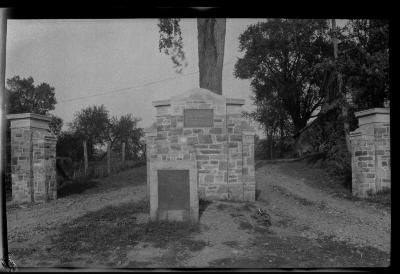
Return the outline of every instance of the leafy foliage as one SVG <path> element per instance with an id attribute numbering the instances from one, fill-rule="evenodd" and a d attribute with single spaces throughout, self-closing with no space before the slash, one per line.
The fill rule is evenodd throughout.
<path id="1" fill-rule="evenodd" d="M 92 141 L 93 144 L 103 144 L 108 137 L 109 121 L 109 114 L 104 105 L 98 106 L 94 105 L 85 108 L 78 112 L 74 114 L 74 119 L 70 126 L 76 132 L 81 135 L 87 140 Z"/>
<path id="2" fill-rule="evenodd" d="M 54 115 L 51 115 L 51 121 L 50 119 L 49 127 L 51 131 L 54 135 L 58 137 L 61 131 L 63 124 L 63 120 L 61 118 Z"/>
<path id="3" fill-rule="evenodd" d="M 59 136 L 57 141 L 56 150 L 57 156 L 65 157 L 69 157 L 70 158 L 74 161 L 78 161 L 82 159 L 83 159 L 83 145 L 82 147 L 83 136 L 76 133 L 77 132 L 69 131 L 62 131 Z"/>
<path id="4" fill-rule="evenodd" d="M 320 105 L 322 100 L 319 96 L 320 88 L 319 84 L 324 75 L 314 67 L 331 53 L 327 32 L 328 26 L 326 20 L 272 19 L 268 21 L 249 26 L 247 30 L 241 34 L 239 40 L 240 44 L 239 49 L 246 54 L 237 60 L 234 73 L 237 78 L 244 79 L 251 79 L 251 86 L 255 94 L 254 99 L 255 105 L 260 106 L 256 111 L 255 116 L 267 116 L 261 112 L 274 108 L 279 111 L 268 111 L 282 117 L 288 115 L 296 131 L 304 127 L 313 113 Z"/>
<path id="5" fill-rule="evenodd" d="M 260 141 L 257 148 L 264 153 L 272 149 L 278 151 L 275 145 L 278 132 L 283 137 L 298 132 L 293 149 L 300 154 L 304 152 L 317 153 L 319 157 L 333 173 L 344 178 L 346 183 L 351 182 L 351 172 L 350 157 L 347 152 L 345 132 L 357 129 L 357 120 L 354 115 L 354 111 L 377 107 L 384 107 L 389 98 L 389 26 L 387 20 L 367 20 L 363 19 L 351 20 L 344 28 L 328 29 L 326 20 L 288 20 L 276 19 L 250 26 L 240 37 L 240 50 L 246 54 L 235 64 L 235 76 L 242 79 L 251 79 L 251 85 L 254 92 L 253 100 L 258 108 L 247 115 L 262 124 L 269 139 Z M 333 55 L 334 37 L 339 41 L 337 58 Z M 306 126 L 311 117 L 318 112 L 314 121 Z"/>
<path id="6" fill-rule="evenodd" d="M 125 142 L 126 146 L 127 156 L 129 158 L 137 158 L 142 150 L 144 146 L 140 140 L 143 135 L 143 129 L 138 127 L 137 124 L 142 119 L 134 117 L 132 114 L 126 114 L 118 118 L 116 117 L 112 117 L 110 122 L 111 130 L 112 147 L 120 151 L 122 143 Z"/>
<path id="7" fill-rule="evenodd" d="M 181 73 L 183 68 L 187 66 L 187 62 L 185 60 L 185 54 L 183 50 L 183 41 L 181 33 L 181 29 L 179 23 L 180 23 L 180 19 L 165 18 L 167 19 L 160 19 L 158 24 L 160 37 L 159 42 L 159 50 L 164 52 L 165 54 L 170 56 L 176 70 L 176 72 Z"/>
<path id="8" fill-rule="evenodd" d="M 351 93 L 354 107 L 359 110 L 377 107 L 384 107 L 385 100 L 389 100 L 389 25 L 387 20 L 376 20 L 356 19 L 349 22 L 341 32 L 348 35 L 342 35 L 342 42 L 339 46 L 340 51 L 338 67 L 344 77 L 344 82 L 347 92 Z"/>
<path id="9" fill-rule="evenodd" d="M 7 111 L 9 114 L 24 113 L 34 113 L 44 115 L 48 115 L 49 111 L 54 109 L 57 102 L 55 98 L 55 89 L 46 83 L 42 83 L 36 86 L 34 85 L 34 81 L 33 77 L 23 78 L 19 76 L 15 76 L 7 80 L 6 92 L 8 97 Z M 51 114 L 51 120 L 49 124 L 50 130 L 57 136 L 59 135 L 64 121 L 61 118 Z"/>
<path id="10" fill-rule="evenodd" d="M 55 89 L 46 83 L 42 83 L 36 86 L 34 85 L 34 81 L 32 77 L 24 78 L 19 77 L 21 76 L 15 76 L 7 80 L 7 85 L 6 90 L 8 98 L 7 112 L 11 114 L 18 113 L 27 113 L 29 112 L 43 115 L 48 113 L 48 111 L 53 110 L 55 105 L 57 102 L 55 96 Z"/>

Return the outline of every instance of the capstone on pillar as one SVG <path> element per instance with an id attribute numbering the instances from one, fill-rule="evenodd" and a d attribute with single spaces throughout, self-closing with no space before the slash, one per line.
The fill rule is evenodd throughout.
<path id="1" fill-rule="evenodd" d="M 12 187 L 12 199 L 14 203 L 39 202 L 55 199 L 57 198 L 56 163 L 56 138 L 51 132 L 49 128 L 50 117 L 31 113 L 10 114 L 6 117 L 11 121 L 11 165 Z"/>

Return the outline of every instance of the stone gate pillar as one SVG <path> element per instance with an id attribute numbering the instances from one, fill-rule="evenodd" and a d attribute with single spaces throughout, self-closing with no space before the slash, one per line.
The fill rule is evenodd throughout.
<path id="1" fill-rule="evenodd" d="M 6 119 L 11 120 L 11 165 L 12 187 L 12 200 L 16 203 L 45 201 L 57 198 L 56 163 L 56 137 L 50 132 L 49 125 L 50 117 L 31 113 L 9 114 Z"/>
<path id="2" fill-rule="evenodd" d="M 350 137 L 352 150 L 351 152 L 352 164 L 352 195 L 360 197 L 364 197 L 369 194 L 373 194 L 386 188 L 391 188 L 391 176 L 390 153 L 390 108 L 375 108 L 354 113 L 359 121 L 359 128 L 350 133 Z"/>

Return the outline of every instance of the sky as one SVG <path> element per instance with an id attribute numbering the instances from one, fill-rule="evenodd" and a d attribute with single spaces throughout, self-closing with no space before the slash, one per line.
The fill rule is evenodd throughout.
<path id="1" fill-rule="evenodd" d="M 24 78 L 32 76 L 36 85 L 44 81 L 54 87 L 57 103 L 52 113 L 64 119 L 64 130 L 74 117 L 74 113 L 88 106 L 104 104 L 109 111 L 110 116 L 118 116 L 130 113 L 142 119 L 138 126 L 149 127 L 155 120 L 156 109 L 152 106 L 152 101 L 165 99 L 199 86 L 196 19 L 181 19 L 181 24 L 184 48 L 188 64 L 181 74 L 175 72 L 171 58 L 158 50 L 159 35 L 156 19 L 67 19 L 45 20 L 7 20 L 6 75 L 7 79 L 17 75 Z M 238 37 L 250 25 L 266 19 L 251 19 L 227 19 L 223 73 L 223 95 L 227 97 L 247 99 L 243 110 L 254 110 L 251 98 L 250 80 L 237 80 L 233 75 L 233 66 L 240 55 Z"/>
<path id="2" fill-rule="evenodd" d="M 158 19 L 81 19 L 7 20 L 6 75 L 7 79 L 17 75 L 24 78 L 32 76 L 36 85 L 45 82 L 54 87 L 57 103 L 52 113 L 62 118 L 64 122 L 64 131 L 73 119 L 74 113 L 88 106 L 104 104 L 109 111 L 110 116 L 118 116 L 130 113 L 141 118 L 140 127 L 149 127 L 155 120 L 156 110 L 152 105 L 152 101 L 165 99 L 199 86 L 197 39 L 197 23 L 195 18 L 181 20 L 181 26 L 185 53 L 188 64 L 181 74 L 176 73 L 170 57 L 159 51 Z M 249 111 L 256 109 L 250 97 L 252 93 L 249 80 L 236 79 L 233 75 L 234 63 L 242 54 L 239 50 L 239 37 L 249 25 L 268 19 L 226 19 L 226 29 L 222 92 L 225 97 L 246 99 L 243 109 Z M 346 20 L 337 20 L 338 26 L 343 25 Z M 261 130 L 257 130 L 258 135 L 263 135 Z"/>

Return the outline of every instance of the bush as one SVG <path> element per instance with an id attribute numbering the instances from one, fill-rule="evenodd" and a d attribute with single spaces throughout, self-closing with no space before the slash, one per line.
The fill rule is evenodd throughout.
<path id="1" fill-rule="evenodd" d="M 56 148 L 56 152 L 58 157 L 68 157 L 75 161 L 83 159 L 83 151 L 82 138 L 77 134 L 73 132 L 61 132 L 58 138 Z"/>

